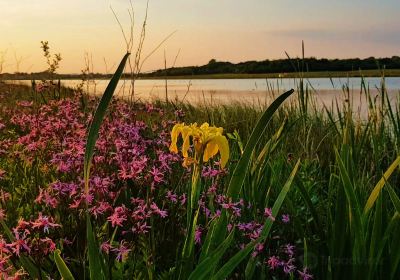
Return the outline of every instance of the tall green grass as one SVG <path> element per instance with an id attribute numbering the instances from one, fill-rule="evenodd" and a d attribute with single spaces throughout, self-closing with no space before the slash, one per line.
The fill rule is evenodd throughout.
<path id="1" fill-rule="evenodd" d="M 304 261 L 310 267 L 316 279 L 397 279 L 400 275 L 400 256 L 398 236 L 400 232 L 399 207 L 399 142 L 400 112 L 399 103 L 390 102 L 390 96 L 386 90 L 384 76 L 382 76 L 382 86 L 377 89 L 370 89 L 363 78 L 360 91 L 351 90 L 349 86 L 343 86 L 344 101 L 337 101 L 322 109 L 316 105 L 315 92 L 305 79 L 299 85 L 298 96 L 279 108 L 266 129 L 265 135 L 257 145 L 256 150 L 260 157 L 253 162 L 264 162 L 262 169 L 258 167 L 251 168 L 241 192 L 242 197 L 257 205 L 264 205 L 266 197 L 259 194 L 259 190 L 278 193 L 279 186 L 284 184 L 271 185 L 271 181 L 283 179 L 276 174 L 281 173 L 286 161 L 301 159 L 301 165 L 294 179 L 292 191 L 288 195 L 283 206 L 284 211 L 292 213 L 295 228 L 291 234 L 293 239 L 304 244 Z M 176 103 L 187 113 L 185 121 L 205 121 L 237 131 L 236 135 L 240 135 L 240 140 L 232 134 L 231 139 L 235 146 L 232 152 L 238 156 L 244 151 L 240 146 L 250 142 L 251 129 L 261 115 L 263 104 L 256 108 L 244 104 L 216 105 L 208 108 Z M 361 115 L 358 108 L 353 109 L 352 100 L 357 98 L 367 105 L 366 115 Z M 173 109 L 170 104 L 163 104 L 168 108 Z M 270 186 L 266 191 L 262 186 Z M 263 154 L 269 155 L 264 159 Z M 244 272 L 245 266 L 241 266 Z"/>

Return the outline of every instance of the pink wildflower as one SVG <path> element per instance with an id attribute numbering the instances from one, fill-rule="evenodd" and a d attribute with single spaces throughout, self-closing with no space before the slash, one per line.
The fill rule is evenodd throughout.
<path id="1" fill-rule="evenodd" d="M 127 249 L 129 248 L 125 246 L 125 241 L 121 241 L 120 246 L 117 248 L 112 249 L 112 251 L 117 253 L 116 260 L 121 262 L 125 261 L 128 256 L 128 255 L 131 250 L 132 249 Z"/>
<path id="2" fill-rule="evenodd" d="M 289 274 L 293 272 L 296 268 L 293 263 L 295 259 L 291 258 L 286 262 L 282 262 L 283 268 L 285 274 Z"/>
<path id="3" fill-rule="evenodd" d="M 185 194 L 182 194 L 180 197 L 180 199 L 181 205 L 185 205 L 187 199 Z"/>
<path id="4" fill-rule="evenodd" d="M 178 200 L 177 195 L 173 193 L 170 191 L 168 191 L 166 197 L 166 198 L 172 202 L 172 203 L 176 203 Z"/>
<path id="5" fill-rule="evenodd" d="M 107 254 L 109 254 L 109 253 L 112 248 L 111 243 L 110 245 L 109 241 L 105 241 L 107 242 L 103 242 L 100 247 L 102 249 L 100 250 Z"/>
<path id="6" fill-rule="evenodd" d="M 112 223 L 112 227 L 115 227 L 116 225 L 121 226 L 124 221 L 126 221 L 127 218 L 125 212 L 125 206 L 116 207 L 113 214 L 106 219 Z"/>
<path id="7" fill-rule="evenodd" d="M 312 275 L 308 273 L 308 269 L 305 266 L 302 271 L 298 271 L 300 270 L 296 271 L 299 273 L 300 277 L 300 279 L 304 280 L 308 280 L 313 279 L 313 276 Z"/>
<path id="8" fill-rule="evenodd" d="M 264 245 L 261 243 L 257 243 L 252 254 L 252 256 L 253 258 L 257 256 L 260 252 L 261 253 L 264 248 Z"/>
<path id="9" fill-rule="evenodd" d="M 1 237 L 0 240 L 0 255 L 2 255 L 4 253 L 10 253 L 9 248 L 9 244 L 7 244 L 5 240 Z"/>
<path id="10" fill-rule="evenodd" d="M 14 253 L 18 256 L 20 255 L 21 249 L 23 249 L 29 253 L 31 250 L 27 244 L 26 240 L 26 236 L 25 232 L 21 237 L 18 231 L 14 230 L 14 233 L 15 241 L 11 244 L 13 253 Z"/>
<path id="11" fill-rule="evenodd" d="M 27 222 L 22 218 L 20 218 L 18 222 L 16 227 L 15 228 L 16 231 L 18 231 L 26 229 L 30 224 L 31 223 Z"/>
<path id="12" fill-rule="evenodd" d="M 56 247 L 56 246 L 52 239 L 51 239 L 47 237 L 43 239 L 40 239 L 40 241 L 43 245 L 43 253 L 46 255 L 55 251 Z"/>
<path id="13" fill-rule="evenodd" d="M 285 223 L 289 223 L 290 221 L 290 219 L 289 214 L 283 214 L 282 217 L 282 222 Z"/>
<path id="14" fill-rule="evenodd" d="M 201 226 L 197 226 L 199 227 L 196 227 L 195 234 L 195 244 L 200 244 L 201 242 L 202 230 Z"/>
<path id="15" fill-rule="evenodd" d="M 281 262 L 278 257 L 274 256 L 272 256 L 270 257 L 269 258 L 267 262 L 268 266 L 271 270 L 273 270 L 278 267 L 281 263 Z"/>
<path id="16" fill-rule="evenodd" d="M 264 216 L 268 218 L 273 221 L 275 221 L 275 217 L 272 215 L 272 211 L 271 208 L 265 208 L 264 211 Z"/>
<path id="17" fill-rule="evenodd" d="M 31 222 L 33 230 L 35 228 L 43 228 L 43 230 L 45 233 L 49 233 L 49 228 L 61 227 L 59 226 L 61 225 L 52 222 L 52 218 L 51 217 L 43 216 L 42 213 L 39 213 L 39 217 L 33 222 L 32 223 Z"/>
<path id="18" fill-rule="evenodd" d="M 152 227 L 148 226 L 146 222 L 138 222 L 132 227 L 132 231 L 133 233 L 144 234 L 148 232 L 148 230 Z"/>
<path id="19" fill-rule="evenodd" d="M 167 211 L 163 210 L 160 210 L 157 205 L 153 202 L 150 206 L 150 207 L 153 212 L 153 213 L 157 214 L 161 217 L 164 218 L 168 216 L 168 215 Z"/>
<path id="20" fill-rule="evenodd" d="M 152 168 L 152 172 L 151 170 L 150 173 L 152 176 L 153 182 L 155 182 L 157 184 L 162 183 L 164 180 L 164 174 L 157 169 L 157 168 L 153 166 Z"/>
<path id="21" fill-rule="evenodd" d="M 284 247 L 284 252 L 291 258 L 292 258 L 294 254 L 294 250 L 295 248 L 294 246 L 290 244 L 286 244 Z"/>

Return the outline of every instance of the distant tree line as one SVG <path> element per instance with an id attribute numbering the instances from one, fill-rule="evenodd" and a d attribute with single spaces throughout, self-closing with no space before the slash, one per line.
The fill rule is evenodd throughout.
<path id="1" fill-rule="evenodd" d="M 203 75 L 222 74 L 250 74 L 289 73 L 301 71 L 308 72 L 323 72 L 346 71 L 369 70 L 375 70 L 380 68 L 391 69 L 400 69 L 400 56 L 393 56 L 390 58 L 379 58 L 371 57 L 363 59 L 356 58 L 348 59 L 328 59 L 324 58 L 318 59 L 314 57 L 299 59 L 284 59 L 257 61 L 250 61 L 238 63 L 224 62 L 211 59 L 208 64 L 201 66 L 173 67 L 174 68 L 163 69 L 147 73 L 141 73 L 138 77 L 163 77 Z M 0 73 L 0 79 L 29 79 L 33 80 L 50 79 L 83 79 L 83 74 L 66 74 L 50 73 L 48 71 L 33 73 Z M 112 74 L 93 73 L 89 73 L 90 79 L 107 79 L 111 78 Z M 124 78 L 130 78 L 130 74 L 125 74 Z"/>
<path id="2" fill-rule="evenodd" d="M 62 79 L 60 80 L 67 79 L 77 79 L 79 80 L 84 78 L 85 77 L 81 74 L 68 74 L 50 73 L 46 71 L 42 72 L 28 73 L 25 72 L 7 73 L 0 74 L 0 79 L 5 80 L 14 80 L 12 79 L 21 80 L 55 80 Z M 108 79 L 112 77 L 112 75 L 110 74 L 94 73 L 88 73 L 90 74 L 90 78 L 91 80 L 98 79 Z"/>
<path id="3" fill-rule="evenodd" d="M 208 64 L 201 66 L 175 67 L 173 68 L 158 70 L 154 72 L 145 74 L 145 76 L 181 76 L 198 75 L 221 74 L 253 74 L 276 73 L 285 73 L 296 72 L 300 70 L 311 72 L 328 71 L 342 71 L 365 70 L 371 70 L 385 67 L 387 69 L 400 69 L 400 56 L 394 56 L 390 58 L 377 58 L 371 57 L 364 59 L 355 58 L 349 59 L 326 59 L 324 58 L 318 59 L 314 57 L 306 58 L 304 60 L 296 59 L 284 59 L 257 61 L 248 61 L 235 64 L 228 62 L 217 61 L 214 59 L 210 60 Z"/>

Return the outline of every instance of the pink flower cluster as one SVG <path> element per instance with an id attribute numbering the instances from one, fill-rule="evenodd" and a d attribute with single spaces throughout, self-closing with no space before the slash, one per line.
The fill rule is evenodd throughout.
<path id="1" fill-rule="evenodd" d="M 28 254 L 33 257 L 34 260 L 39 260 L 53 252 L 56 248 L 56 243 L 48 236 L 50 232 L 61 226 L 54 222 L 52 217 L 45 216 L 40 213 L 36 220 L 26 221 L 21 218 L 12 230 L 12 241 L 8 243 L 3 236 L 0 236 L 0 279 L 23 279 L 21 278 L 25 273 L 21 270 L 17 270 L 15 269 L 11 260 L 15 257 L 19 257 L 23 254 Z"/>
<path id="2" fill-rule="evenodd" d="M 88 195 L 84 191 L 84 185 L 82 177 L 87 129 L 93 116 L 83 109 L 79 97 L 57 101 L 51 101 L 37 108 L 29 102 L 18 102 L 16 108 L 3 108 L 0 114 L 9 117 L 1 122 L 0 130 L 7 126 L 9 131 L 3 131 L 0 140 L 0 153 L 12 165 L 38 169 L 36 181 L 40 184 L 32 187 L 29 193 L 36 210 L 42 213 L 36 221 L 26 223 L 26 231 L 19 222 L 14 233 L 21 243 L 15 249 L 15 253 L 24 252 L 30 254 L 43 247 L 43 253 L 47 253 L 44 243 L 48 244 L 47 248 L 55 248 L 48 239 L 33 239 L 30 234 L 33 230 L 40 230 L 47 234 L 51 228 L 60 226 L 49 217 L 51 213 L 65 213 L 58 216 L 58 223 L 63 225 L 78 226 L 87 205 L 93 218 L 99 225 L 108 222 L 112 228 L 118 227 L 121 246 L 126 247 L 131 245 L 123 239 L 130 234 L 129 240 L 135 240 L 139 234 L 147 234 L 151 227 L 150 220 L 165 219 L 169 216 L 165 203 L 168 190 L 164 186 L 171 184 L 173 170 L 180 167 L 181 156 L 169 153 L 170 130 L 175 121 L 160 120 L 164 112 L 150 104 L 144 108 L 134 108 L 123 102 L 113 101 L 109 110 L 109 114 L 103 123 L 95 149 Z M 66 236 L 56 236 L 71 240 L 71 247 L 77 240 L 74 231 L 65 231 Z M 186 198 L 182 193 L 176 199 L 180 201 L 180 205 L 183 209 Z M 9 171 L 0 169 L 0 180 L 4 178 Z M 9 214 L 6 206 L 1 215 Z M 139 114 L 144 111 L 148 112 L 145 118 Z M 152 125 L 149 116 L 156 120 Z M 115 257 L 122 260 L 124 254 Z"/>

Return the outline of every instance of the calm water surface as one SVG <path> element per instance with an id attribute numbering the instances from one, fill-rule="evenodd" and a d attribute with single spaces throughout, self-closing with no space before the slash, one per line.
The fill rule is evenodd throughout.
<path id="1" fill-rule="evenodd" d="M 191 80 L 187 79 L 179 80 L 167 80 L 168 91 L 172 93 L 177 92 L 187 92 L 189 87 L 189 94 L 191 91 L 218 92 L 223 91 L 232 92 L 239 91 L 237 92 L 247 91 L 245 92 L 260 91 L 265 92 L 273 90 L 284 90 L 297 87 L 299 81 L 296 79 L 283 78 L 281 79 L 197 79 Z M 343 86 L 347 86 L 351 89 L 361 89 L 361 78 L 311 78 L 304 81 L 311 88 L 318 90 L 341 90 Z M 136 80 L 134 89 L 142 94 L 150 94 L 160 92 L 165 93 L 165 80 Z M 400 90 L 400 77 L 390 77 L 385 79 L 385 85 L 387 89 L 396 90 Z M 365 85 L 371 89 L 375 89 L 381 87 L 381 78 L 365 78 Z M 96 80 L 96 91 L 102 92 L 105 88 L 108 82 L 107 80 Z M 76 86 L 81 81 L 73 80 L 62 80 L 66 86 Z M 126 86 L 130 85 L 130 81 L 125 81 Z M 125 83 L 121 80 L 120 87 Z"/>
<path id="2" fill-rule="evenodd" d="M 298 85 L 298 79 L 280 78 L 276 79 L 197 79 L 167 80 L 167 96 L 169 100 L 175 100 L 193 103 L 220 104 L 225 104 L 235 102 L 239 102 L 253 104 L 264 104 L 268 103 L 279 93 L 292 88 L 296 89 Z M 354 109 L 360 111 L 363 115 L 367 109 L 367 102 L 364 94 L 360 94 L 361 88 L 361 78 L 311 78 L 305 80 L 306 86 L 312 91 L 316 105 L 320 107 L 327 106 L 331 106 L 335 100 L 343 101 L 349 98 L 353 105 Z M 134 98 L 146 101 L 150 100 L 166 98 L 166 87 L 165 80 L 136 80 L 134 87 Z M 392 103 L 397 102 L 397 98 L 400 92 L 400 77 L 390 77 L 385 79 L 385 85 Z M 83 87 L 91 94 L 101 95 L 104 91 L 108 83 L 108 80 L 95 80 Z M 122 97 L 126 98 L 130 96 L 132 91 L 132 85 L 130 80 L 121 80 L 118 85 L 116 95 Z M 381 86 L 382 78 L 374 77 L 372 78 L 365 78 L 365 84 L 370 90 L 373 96 L 377 96 L 378 90 Z M 81 82 L 78 80 L 63 80 L 62 85 L 70 87 L 75 87 Z M 343 89 L 349 87 L 350 96 L 345 95 Z M 23 81 L 23 83 L 30 83 L 30 81 Z"/>

